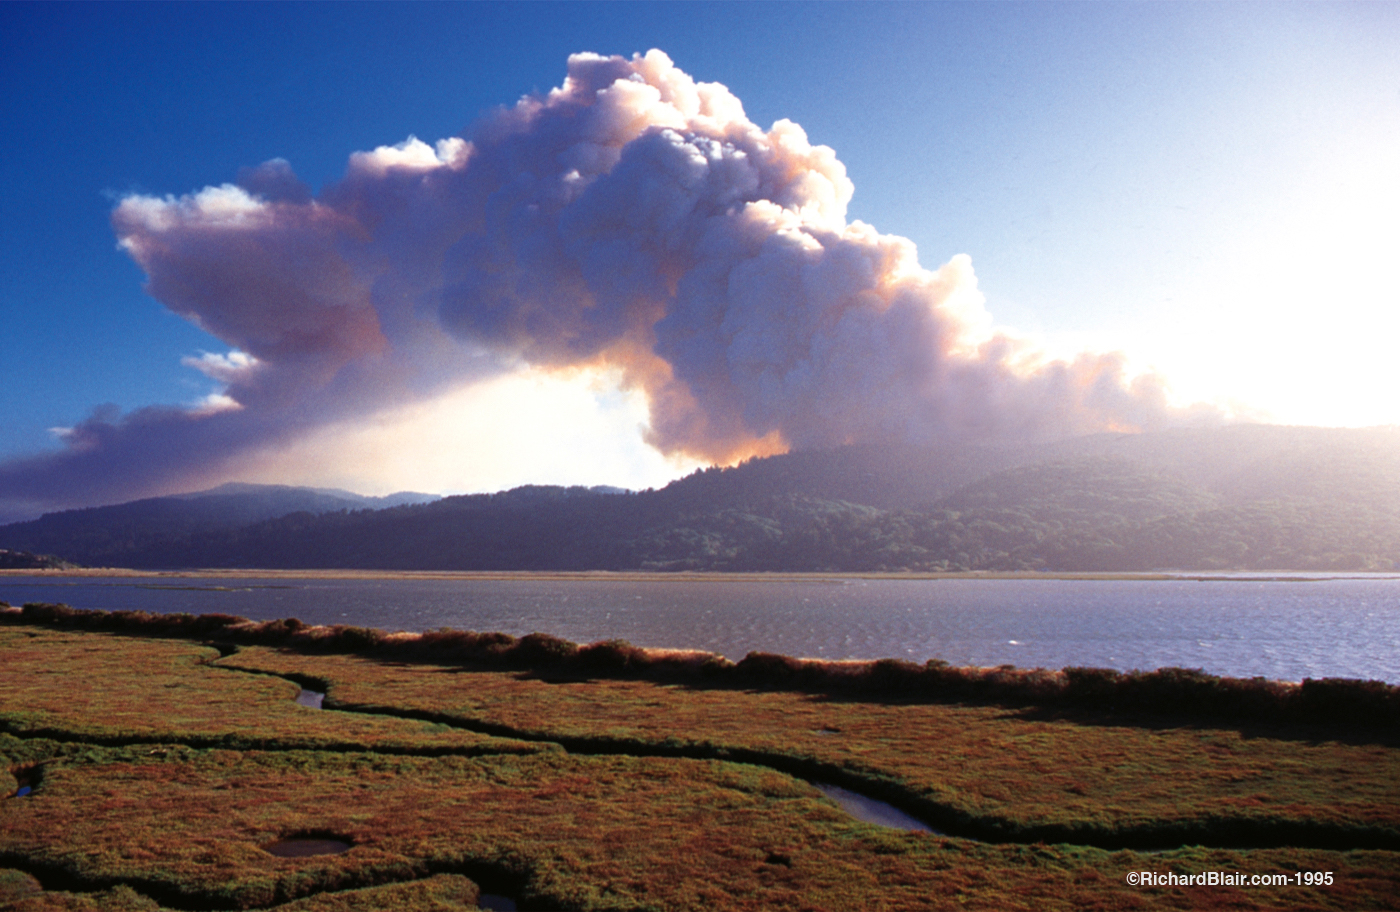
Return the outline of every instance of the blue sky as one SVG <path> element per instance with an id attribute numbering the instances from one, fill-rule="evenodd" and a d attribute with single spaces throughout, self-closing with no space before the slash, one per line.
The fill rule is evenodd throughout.
<path id="1" fill-rule="evenodd" d="M 847 215 L 914 242 L 927 269 L 967 253 L 992 320 L 1056 354 L 1122 349 L 1131 368 L 1160 370 L 1180 401 L 1209 400 L 1236 412 L 1295 424 L 1400 424 L 1390 368 L 1400 286 L 1386 261 L 1400 245 L 1400 8 L 1392 4 L 709 4 L 5 4 L 0 9 L 5 171 L 0 179 L 0 461 L 63 448 L 52 428 L 74 427 L 99 406 L 191 405 L 220 387 L 181 359 L 231 349 L 142 292 L 143 272 L 116 244 L 110 213 L 122 196 L 185 194 L 234 180 L 240 169 L 283 157 L 314 190 L 340 179 L 352 151 L 458 134 L 490 109 L 561 84 L 570 52 L 630 55 L 658 47 L 694 79 L 725 84 L 760 127 L 788 117 L 841 159 L 855 188 Z M 303 459 L 254 465 L 244 475 L 380 489 L 482 490 L 530 480 L 649 485 L 697 464 L 695 459 L 662 460 L 642 443 L 623 393 L 590 380 L 591 407 L 560 387 L 541 392 L 565 412 L 597 408 L 602 418 L 560 443 L 539 427 L 511 430 L 508 415 L 537 377 L 479 409 L 505 418 L 474 445 L 556 456 L 399 471 L 316 470 Z M 568 460 L 596 435 L 628 437 L 597 464 Z"/>

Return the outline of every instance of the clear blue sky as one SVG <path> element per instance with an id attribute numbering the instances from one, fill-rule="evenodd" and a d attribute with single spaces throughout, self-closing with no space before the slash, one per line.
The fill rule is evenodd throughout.
<path id="1" fill-rule="evenodd" d="M 73 426 L 103 402 L 127 411 L 152 404 L 188 404 L 215 390 L 211 380 L 180 364 L 183 357 L 230 349 L 144 294 L 142 271 L 116 245 L 109 214 L 125 194 L 177 195 L 233 180 L 240 169 L 280 156 L 314 189 L 342 176 L 349 153 L 418 137 L 430 142 L 459 133 L 487 109 L 560 84 L 568 53 L 626 54 L 660 47 L 690 76 L 727 85 L 761 127 L 787 117 L 837 152 L 856 188 L 848 215 L 914 241 L 926 268 L 968 253 L 993 320 L 1057 351 L 1124 349 L 1135 366 L 1162 370 L 1183 399 L 1210 398 L 1300 424 L 1400 423 L 1391 367 L 1400 293 L 1392 262 L 1400 245 L 1400 4 L 716 3 L 0 4 L 4 164 L 0 196 L 0 460 L 60 447 L 50 428 Z M 497 478 L 467 474 L 446 489 L 494 488 Z M 597 483 L 641 483 L 654 468 Z"/>

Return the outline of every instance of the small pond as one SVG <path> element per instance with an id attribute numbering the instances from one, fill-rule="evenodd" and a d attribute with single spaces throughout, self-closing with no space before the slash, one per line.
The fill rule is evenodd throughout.
<path id="1" fill-rule="evenodd" d="M 36 764 L 22 767 L 12 768 L 10 772 L 16 780 L 16 789 L 3 796 L 7 798 L 22 798 L 30 796 L 39 785 L 42 777 L 42 768 Z"/>
<path id="2" fill-rule="evenodd" d="M 303 688 L 298 694 L 295 699 L 296 703 L 302 706 L 314 709 L 322 709 L 325 693 Z"/>

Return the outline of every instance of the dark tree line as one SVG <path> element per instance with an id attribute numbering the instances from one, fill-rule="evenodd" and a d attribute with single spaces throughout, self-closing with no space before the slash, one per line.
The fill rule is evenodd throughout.
<path id="1" fill-rule="evenodd" d="M 1041 449 L 844 449 L 754 460 L 736 468 L 703 470 L 654 492 L 530 486 L 496 494 L 450 497 L 433 503 L 373 510 L 289 511 L 242 521 L 238 510 L 160 499 L 93 511 L 74 511 L 0 529 L 0 547 L 47 552 L 88 566 L 433 569 L 484 570 L 942 571 L 951 570 L 1389 570 L 1400 568 L 1400 436 L 1397 432 L 1228 427 L 1209 432 L 1086 438 Z"/>

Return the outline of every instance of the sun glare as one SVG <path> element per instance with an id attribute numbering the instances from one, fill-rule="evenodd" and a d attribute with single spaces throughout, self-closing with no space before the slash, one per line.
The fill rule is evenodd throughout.
<path id="1" fill-rule="evenodd" d="M 696 468 L 698 463 L 669 460 L 641 441 L 647 418 L 646 400 L 639 392 L 623 390 L 615 373 L 585 369 L 564 374 L 529 370 L 457 390 L 436 400 L 354 422 L 329 426 L 279 452 L 251 459 L 247 481 L 344 487 L 361 493 L 384 494 L 399 490 L 451 493 L 491 492 L 525 484 L 612 485 L 634 489 L 660 486 Z"/>

